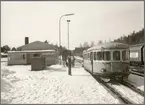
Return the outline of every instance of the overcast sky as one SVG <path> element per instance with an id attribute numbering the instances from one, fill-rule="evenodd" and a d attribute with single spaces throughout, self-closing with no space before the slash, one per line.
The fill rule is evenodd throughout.
<path id="1" fill-rule="evenodd" d="M 69 13 L 73 13 L 76 15 L 70 16 L 66 16 L 62 18 L 61 23 L 61 32 L 62 38 L 61 36 L 62 45 L 67 47 L 67 19 L 71 19 L 70 26 L 70 50 L 77 46 L 86 41 L 90 43 L 91 41 L 98 42 L 98 40 L 107 40 L 111 39 L 112 40 L 118 38 L 123 35 L 127 35 L 133 32 L 133 30 L 138 31 L 144 28 L 144 2 L 142 1 L 88 1 L 84 2 L 78 1 L 68 1 L 70 2 L 62 1 L 46 1 L 41 2 L 35 1 L 27 2 L 22 1 L 17 2 L 11 1 L 13 2 L 1 2 L 1 46 L 5 45 L 9 45 L 11 47 L 16 47 L 24 45 L 24 37 L 29 37 L 29 42 L 37 41 L 43 41 L 47 40 L 51 43 L 55 44 L 59 44 L 59 20 L 60 16 Z"/>

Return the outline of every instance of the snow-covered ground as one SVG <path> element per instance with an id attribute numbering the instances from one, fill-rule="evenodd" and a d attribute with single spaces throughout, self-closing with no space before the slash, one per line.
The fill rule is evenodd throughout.
<path id="1" fill-rule="evenodd" d="M 75 58 L 79 60 L 83 60 L 83 58 L 78 56 L 75 56 Z"/>
<path id="2" fill-rule="evenodd" d="M 136 104 L 144 104 L 144 97 L 135 92 L 129 88 L 125 86 L 120 84 L 116 85 L 113 85 L 109 84 L 120 93 L 121 93 L 123 97 L 126 97 L 131 100 L 131 102 L 135 103 Z"/>
<path id="3" fill-rule="evenodd" d="M 11 66 L 7 66 L 7 62 L 1 62 L 1 103 L 14 104 L 84 104 L 120 104 L 120 102 L 116 99 L 102 86 L 87 72 L 82 68 L 76 67 L 75 66 L 72 70 L 72 76 L 69 76 L 68 73 L 67 68 L 63 67 L 59 65 L 53 65 L 46 70 L 38 71 L 31 71 L 31 67 L 30 65 L 26 66 L 22 65 Z"/>

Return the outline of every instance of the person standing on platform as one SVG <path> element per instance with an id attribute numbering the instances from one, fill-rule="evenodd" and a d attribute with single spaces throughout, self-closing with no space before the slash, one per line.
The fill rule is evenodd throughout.
<path id="1" fill-rule="evenodd" d="M 71 55 L 69 53 L 68 58 L 68 75 L 71 75 Z"/>
<path id="2" fill-rule="evenodd" d="M 75 57 L 73 56 L 71 56 L 71 59 L 72 67 L 76 66 L 75 65 Z"/>

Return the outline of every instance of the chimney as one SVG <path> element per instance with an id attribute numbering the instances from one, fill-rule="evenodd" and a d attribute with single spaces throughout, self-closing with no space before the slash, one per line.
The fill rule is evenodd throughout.
<path id="1" fill-rule="evenodd" d="M 25 37 L 25 45 L 28 44 L 29 44 L 29 37 Z"/>

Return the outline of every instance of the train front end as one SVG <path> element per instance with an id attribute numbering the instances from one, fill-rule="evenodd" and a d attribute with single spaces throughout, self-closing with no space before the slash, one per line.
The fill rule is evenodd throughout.
<path id="1" fill-rule="evenodd" d="M 127 78 L 130 72 L 129 71 L 129 46 L 125 44 L 120 43 L 116 43 L 112 42 L 114 43 L 109 43 L 102 45 L 91 48 L 86 51 L 85 50 L 84 57 L 84 68 L 86 69 L 94 75 L 96 75 L 105 78 L 119 78 L 124 79 L 122 78 Z"/>
<path id="2" fill-rule="evenodd" d="M 112 55 L 111 68 L 112 76 L 110 77 L 115 78 L 123 78 L 121 79 L 125 78 L 128 78 L 129 72 L 130 74 L 129 69 L 129 65 L 130 67 L 129 62 L 129 50 L 127 49 L 116 49 L 116 50 L 112 52 L 113 57 Z"/>

